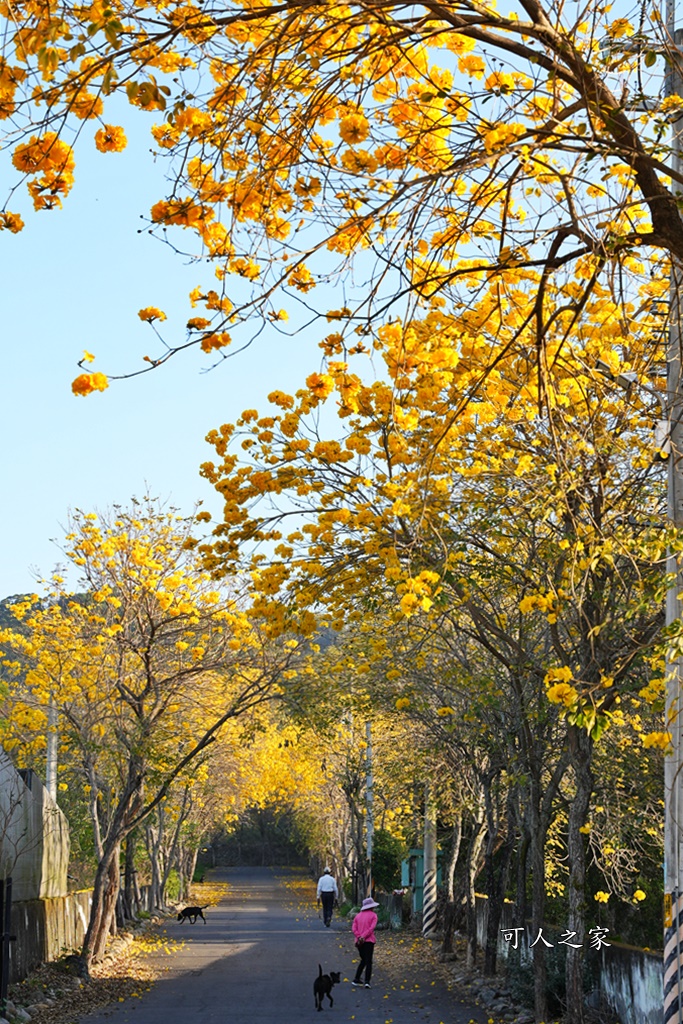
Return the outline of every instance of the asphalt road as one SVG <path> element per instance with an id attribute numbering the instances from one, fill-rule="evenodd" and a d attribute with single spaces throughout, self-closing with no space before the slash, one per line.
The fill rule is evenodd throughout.
<path id="1" fill-rule="evenodd" d="M 457 993 L 420 970 L 419 957 L 412 953 L 399 958 L 408 969 L 394 961 L 391 968 L 382 962 L 382 932 L 378 932 L 372 990 L 352 988 L 354 949 L 348 923 L 337 918 L 329 930 L 316 915 L 313 881 L 309 900 L 289 884 L 286 869 L 246 868 L 212 870 L 211 881 L 227 881 L 231 887 L 225 900 L 206 911 L 207 924 L 168 922 L 167 938 L 187 940 L 170 955 L 156 953 L 164 975 L 139 999 L 132 999 L 81 1019 L 83 1024 L 298 1024 L 303 1020 L 317 1020 L 312 987 L 320 962 L 324 971 L 339 970 L 343 981 L 333 989 L 334 1005 L 330 1010 L 326 999 L 324 1013 L 340 1021 L 356 1021 L 360 1024 L 485 1024 L 489 1017 L 479 1008 L 461 1003 Z"/>

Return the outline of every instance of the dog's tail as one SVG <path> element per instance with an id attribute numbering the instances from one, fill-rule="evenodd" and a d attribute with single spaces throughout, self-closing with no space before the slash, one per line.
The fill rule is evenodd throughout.
<path id="1" fill-rule="evenodd" d="M 319 973 L 318 977 L 321 978 L 323 974 L 321 965 L 319 963 Z"/>
<path id="2" fill-rule="evenodd" d="M 203 905 L 200 909 L 206 909 L 210 906 L 212 905 L 208 904 L 207 905 Z"/>

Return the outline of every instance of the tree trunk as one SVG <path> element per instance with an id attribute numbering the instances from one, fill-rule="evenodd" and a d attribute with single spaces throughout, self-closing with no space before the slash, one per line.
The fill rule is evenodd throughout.
<path id="1" fill-rule="evenodd" d="M 115 909 L 118 892 L 119 872 L 119 843 L 112 839 L 107 842 L 98 866 L 94 882 L 92 904 L 90 918 L 81 953 L 81 959 L 84 972 L 88 976 L 91 963 L 103 954 Z"/>
<path id="2" fill-rule="evenodd" d="M 516 873 L 515 920 L 523 924 L 526 920 L 528 911 L 527 902 L 527 866 L 530 844 L 530 836 L 527 827 L 523 825 L 521 840 L 518 845 L 516 863 Z"/>
<path id="3" fill-rule="evenodd" d="M 484 840 L 483 815 L 481 810 L 473 824 L 473 830 L 468 849 L 465 896 L 467 909 L 467 967 L 473 967 L 476 961 L 477 947 L 475 889 L 475 880 L 481 866 L 481 856 Z"/>
<path id="4" fill-rule="evenodd" d="M 457 907 L 455 901 L 450 901 L 445 904 L 443 915 L 443 933 L 441 949 L 441 953 L 444 958 L 448 958 L 455 959 L 453 945 L 456 919 L 457 915 Z"/>
<path id="5" fill-rule="evenodd" d="M 183 895 L 183 888 L 181 878 L 181 869 L 179 852 L 180 846 L 180 835 L 182 827 L 190 811 L 187 800 L 188 792 L 186 787 L 181 808 L 175 826 L 170 847 L 164 859 L 164 868 L 161 880 L 161 896 L 165 906 L 167 895 L 167 885 L 171 870 L 175 864 L 178 872 L 179 882 L 179 900 Z"/>
<path id="6" fill-rule="evenodd" d="M 594 784 L 591 768 L 593 748 L 593 740 L 584 730 L 571 725 L 568 730 L 570 761 L 574 776 L 575 794 L 570 806 L 568 828 L 569 896 L 568 929 L 576 933 L 575 942 L 581 946 L 577 949 L 567 945 L 566 976 L 567 1024 L 585 1024 L 583 982 L 583 966 L 584 956 L 583 947 L 585 928 L 585 839 L 580 830 L 586 823 Z"/>
<path id="7" fill-rule="evenodd" d="M 458 808 L 453 826 L 451 847 L 447 864 L 445 881 L 447 902 L 444 910 L 443 931 L 441 954 L 445 957 L 451 957 L 454 952 L 453 943 L 457 917 L 457 907 L 455 901 L 455 872 L 459 857 L 462 838 L 462 809 Z"/>
<path id="8" fill-rule="evenodd" d="M 530 834 L 530 854 L 532 878 L 532 941 L 535 940 L 543 926 L 546 896 L 545 883 L 545 848 L 547 825 L 542 821 L 541 808 L 541 781 L 536 768 L 531 775 L 529 816 Z M 546 1021 L 548 1016 L 547 983 L 547 967 L 544 943 L 538 940 L 533 947 L 534 1001 L 534 1012 L 537 1023 Z"/>
<path id="9" fill-rule="evenodd" d="M 500 924 L 502 917 L 510 861 L 515 843 L 515 817 L 513 791 L 509 790 L 507 796 L 507 823 L 505 839 L 497 851 L 488 842 L 486 864 L 488 905 L 488 914 L 484 974 L 488 976 L 494 976 L 496 972 L 498 947 L 500 936 Z M 495 831 L 498 832 L 498 826 L 494 824 Z"/>
<path id="10" fill-rule="evenodd" d="M 123 908 L 126 919 L 135 921 L 140 908 L 136 898 L 135 873 L 135 832 L 128 834 L 125 841 L 124 866 Z"/>
<path id="11" fill-rule="evenodd" d="M 90 760 L 86 760 L 85 765 L 85 769 L 90 788 L 88 799 L 88 807 L 93 830 L 93 837 L 95 854 L 99 861 L 103 854 L 103 845 L 100 821 L 99 816 L 98 797 L 100 792 L 94 767 Z"/>
<path id="12" fill-rule="evenodd" d="M 178 860 L 178 867 L 180 890 L 180 897 L 183 899 L 188 898 L 190 885 L 194 876 L 198 854 L 198 847 L 194 844 L 188 848 L 180 846 Z"/>
<path id="13" fill-rule="evenodd" d="M 151 911 L 152 908 L 160 908 L 162 900 L 161 885 L 161 874 L 159 862 L 159 856 L 161 843 L 160 828 L 156 830 L 149 824 L 146 829 L 146 845 L 151 869 L 149 905 Z"/>
<path id="14" fill-rule="evenodd" d="M 459 856 L 462 836 L 462 809 L 459 808 L 453 825 L 452 842 L 446 869 L 446 878 L 445 878 L 447 898 L 449 902 L 454 902 L 454 884 L 455 872 Z"/>
<path id="15" fill-rule="evenodd" d="M 82 973 L 89 977 L 89 969 L 93 959 L 102 955 L 115 911 L 119 888 L 119 864 L 120 846 L 130 830 L 130 823 L 141 807 L 144 783 L 144 773 L 138 760 L 132 757 L 128 765 L 128 780 L 111 819 L 95 876 L 90 918 L 84 939 L 80 957 Z"/>
<path id="16" fill-rule="evenodd" d="M 484 959 L 484 976 L 495 976 L 498 939 L 498 927 L 502 911 L 502 904 L 498 898 L 498 890 L 493 862 L 497 844 L 498 832 L 492 788 L 494 780 L 494 773 L 490 772 L 482 776 L 486 821 L 486 844 L 484 858 L 487 898 L 487 923 Z"/>

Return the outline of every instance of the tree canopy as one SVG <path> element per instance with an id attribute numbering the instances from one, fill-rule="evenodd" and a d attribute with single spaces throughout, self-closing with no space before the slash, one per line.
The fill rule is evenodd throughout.
<path id="1" fill-rule="evenodd" d="M 112 153 L 126 145 L 124 129 L 106 120 L 118 94 L 157 118 L 151 129 L 156 153 L 167 160 L 167 191 L 150 210 L 149 227 L 176 247 L 214 264 L 217 281 L 201 280 L 190 298 L 201 314 L 189 318 L 184 339 L 175 326 L 146 368 L 193 344 L 217 359 L 251 340 L 264 322 L 284 331 L 313 319 L 336 321 L 337 330 L 322 342 L 326 356 L 367 351 L 383 323 L 413 320 L 416 309 L 435 309 L 468 353 L 474 344 L 474 373 L 486 373 L 516 343 L 540 366 L 551 363 L 587 307 L 611 306 L 613 313 L 594 342 L 605 350 L 645 329 L 656 342 L 668 314 L 662 305 L 668 256 L 681 257 L 683 237 L 676 196 L 681 177 L 671 161 L 670 121 L 683 102 L 671 85 L 672 42 L 656 5 L 615 17 L 608 6 L 523 1 L 505 15 L 492 3 L 351 3 L 129 4 L 116 2 L 83 6 L 29 2 L 4 7 L 1 115 L 16 177 L 7 201 L 15 204 L 23 180 L 38 211 L 59 207 L 73 185 L 77 149 L 92 135 L 99 150 Z M 108 385 L 105 373 L 85 371 L 73 385 L 79 395 Z M 480 334 L 490 315 L 507 320 L 508 333 Z M 150 306 L 138 314 L 158 330 L 166 314 Z M 5 208 L 2 225 L 16 232 L 23 221 Z M 331 310 L 328 289 L 324 285 L 335 284 L 341 299 Z M 234 284 L 234 274 L 252 283 L 251 295 Z"/>
<path id="2" fill-rule="evenodd" d="M 498 917 L 514 865 L 516 906 L 540 927 L 550 894 L 564 898 L 570 927 L 583 933 L 588 914 L 618 891 L 631 907 L 642 901 L 641 863 L 658 844 L 657 830 L 638 846 L 626 826 L 636 801 L 626 773 L 640 773 L 649 810 L 672 724 L 662 720 L 665 653 L 682 649 L 681 622 L 663 630 L 666 551 L 681 552 L 681 532 L 663 521 L 665 438 L 654 427 L 672 405 L 663 377 L 669 326 L 679 319 L 678 298 L 667 299 L 683 258 L 680 183 L 671 141 L 682 106 L 672 29 L 654 5 L 615 12 L 607 5 L 522 0 L 506 15 L 489 2 L 212 3 L 4 3 L 6 26 L 0 70 L 0 113 L 14 176 L 0 224 L 12 233 L 22 229 L 22 184 L 41 216 L 63 204 L 73 185 L 78 151 L 92 135 L 99 151 L 114 154 L 126 145 L 123 101 L 152 117 L 153 147 L 167 180 L 149 214 L 148 230 L 197 261 L 199 281 L 189 298 L 194 310 L 181 332 L 153 305 L 138 311 L 159 339 L 153 355 L 119 375 L 149 371 L 184 349 L 197 347 L 214 366 L 267 330 L 295 333 L 313 324 L 322 351 L 296 393 L 272 392 L 268 411 L 251 409 L 208 435 L 216 454 L 201 470 L 224 500 L 211 540 L 184 539 L 194 561 L 189 579 L 165 563 L 163 534 L 153 546 L 133 529 L 79 521 L 71 553 L 89 575 L 86 603 L 59 594 L 44 608 L 25 603 L 25 628 L 2 633 L 22 653 L 28 728 L 40 733 L 40 709 L 63 690 L 62 715 L 94 717 L 89 684 L 119 730 L 135 725 L 126 768 L 178 783 L 172 801 L 182 814 L 182 765 L 167 752 L 197 732 L 217 694 L 230 707 L 202 736 L 232 718 L 234 686 L 287 692 L 285 724 L 251 716 L 252 753 L 227 764 L 257 807 L 279 792 L 312 820 L 332 793 L 345 809 L 338 828 L 324 818 L 326 841 L 340 864 L 363 870 L 364 730 L 380 721 L 390 742 L 378 744 L 386 826 L 399 835 L 414 810 L 398 797 L 403 779 L 390 751 L 396 739 L 428 776 L 449 775 L 438 796 L 452 835 L 450 896 L 458 863 L 471 936 L 475 877 L 484 876 L 490 902 L 487 969 L 494 968 Z M 152 843 L 161 843 L 163 809 L 133 784 L 101 866 L 100 884 L 118 864 L 118 844 L 146 810 L 158 812 Z M 567 998 L 572 1024 L 583 1022 L 582 955 L 568 950 Z M 72 390 L 82 396 L 109 386 L 86 352 Z M 536 1016 L 547 1017 L 544 950 L 534 947 Z M 236 586 L 243 597 L 229 606 L 208 596 L 220 585 Z M 330 757 L 317 767 L 311 734 L 333 745 Z M 306 801 L 285 780 L 287 763 L 309 793 Z M 599 771 L 614 783 L 608 811 Z"/>

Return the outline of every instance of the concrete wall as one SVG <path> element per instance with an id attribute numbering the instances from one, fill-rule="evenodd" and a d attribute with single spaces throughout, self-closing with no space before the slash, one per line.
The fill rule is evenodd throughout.
<path id="1" fill-rule="evenodd" d="M 13 900 L 22 901 L 64 896 L 67 892 L 67 875 L 70 845 L 68 825 L 65 817 L 34 772 L 18 773 L 6 754 L 0 749 L 0 878 L 13 878 Z"/>
<path id="2" fill-rule="evenodd" d="M 606 1009 L 617 1015 L 620 1024 L 662 1024 L 663 988 L 663 958 L 661 953 L 653 953 L 611 941 L 611 946 L 596 951 L 585 943 L 587 968 L 594 981 L 594 988 L 587 1000 L 591 1005 Z M 521 966 L 531 965 L 533 952 L 529 945 L 536 938 L 527 922 L 523 933 L 517 933 L 518 951 L 513 950 L 514 934 L 508 943 L 501 930 L 498 945 L 498 955 L 503 962 L 514 956 Z M 566 945 L 555 945 L 562 934 L 566 938 L 566 930 L 548 926 L 543 928 L 543 937 L 554 944 L 552 948 L 546 948 L 547 961 L 557 969 L 562 970 Z M 483 949 L 485 945 L 488 910 L 488 902 L 485 896 L 476 896 L 477 943 Z M 506 903 L 500 927 L 513 930 L 522 923 L 513 920 L 513 905 Z"/>
<path id="3" fill-rule="evenodd" d="M 602 951 L 602 960 L 599 977 L 601 1003 L 617 1014 L 622 1024 L 661 1024 L 663 1017 L 663 956 L 640 949 L 614 943 L 611 948 Z"/>
<path id="4" fill-rule="evenodd" d="M 9 943 L 10 959 L 10 982 L 16 982 L 26 977 L 31 970 L 43 962 L 55 960 L 66 953 L 79 950 L 85 935 L 92 901 L 92 890 L 86 890 L 58 898 L 13 902 L 11 914 L 11 934 L 16 936 L 16 941 Z"/>

